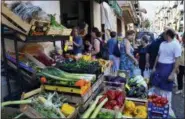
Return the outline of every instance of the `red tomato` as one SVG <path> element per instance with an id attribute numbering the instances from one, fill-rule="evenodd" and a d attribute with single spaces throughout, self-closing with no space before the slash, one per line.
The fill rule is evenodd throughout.
<path id="1" fill-rule="evenodd" d="M 161 104 L 157 104 L 158 107 L 162 107 L 162 105 Z"/>
<path id="2" fill-rule="evenodd" d="M 47 82 L 46 78 L 45 77 L 41 77 L 41 79 L 40 80 L 42 84 L 43 82 L 43 84 Z"/>

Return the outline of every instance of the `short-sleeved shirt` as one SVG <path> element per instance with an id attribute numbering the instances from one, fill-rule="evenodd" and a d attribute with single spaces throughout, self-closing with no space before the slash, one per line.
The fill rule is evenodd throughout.
<path id="1" fill-rule="evenodd" d="M 112 55 L 115 47 L 117 43 L 117 40 L 112 38 L 108 40 L 107 43 L 107 44 L 109 55 Z"/>
<path id="2" fill-rule="evenodd" d="M 74 45 L 73 49 L 73 53 L 76 55 L 77 54 L 82 53 L 83 48 L 83 44 L 82 37 L 81 36 L 78 36 L 74 37 L 74 42 L 78 44 L 79 45 L 81 46 L 79 47 L 78 47 Z"/>
<path id="3" fill-rule="evenodd" d="M 161 43 L 159 50 L 159 57 L 158 62 L 166 64 L 171 64 L 175 62 L 175 58 L 182 56 L 181 55 L 181 46 L 177 40 L 174 40 L 170 42 L 164 41 L 166 42 Z"/>

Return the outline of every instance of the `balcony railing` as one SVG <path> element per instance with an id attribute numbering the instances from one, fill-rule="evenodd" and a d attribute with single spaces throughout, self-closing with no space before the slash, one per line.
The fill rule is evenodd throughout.
<path id="1" fill-rule="evenodd" d="M 173 6 L 173 8 L 176 8 L 178 6 L 178 2 L 176 1 Z"/>

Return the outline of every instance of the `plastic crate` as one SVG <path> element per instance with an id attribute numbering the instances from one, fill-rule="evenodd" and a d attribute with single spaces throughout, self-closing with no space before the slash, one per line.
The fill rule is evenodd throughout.
<path id="1" fill-rule="evenodd" d="M 159 107 L 150 102 L 148 104 L 148 114 L 149 118 L 160 118 L 167 119 L 169 115 L 169 104 L 167 104 L 163 107 Z"/>

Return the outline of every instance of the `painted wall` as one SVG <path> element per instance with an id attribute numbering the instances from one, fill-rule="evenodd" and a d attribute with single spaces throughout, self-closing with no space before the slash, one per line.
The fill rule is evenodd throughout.
<path id="1" fill-rule="evenodd" d="M 94 26 L 97 27 L 101 32 L 101 11 L 100 4 L 95 1 L 93 3 L 93 8 L 94 12 L 93 10 L 94 21 L 93 19 L 94 23 Z"/>

